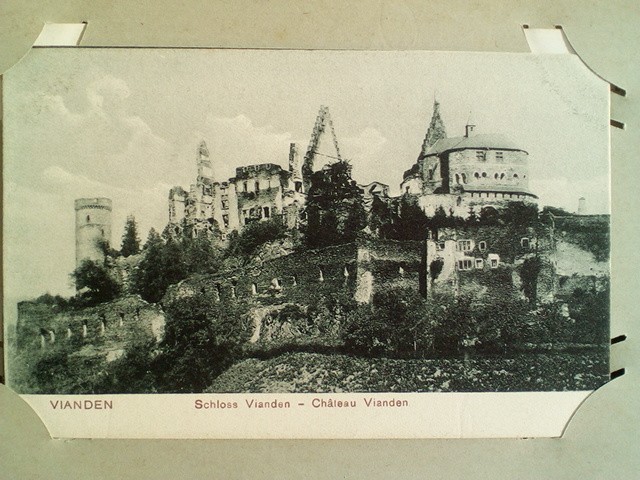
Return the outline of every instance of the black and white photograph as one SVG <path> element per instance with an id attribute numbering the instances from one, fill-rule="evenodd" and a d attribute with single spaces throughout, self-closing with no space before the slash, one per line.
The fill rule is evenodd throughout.
<path id="1" fill-rule="evenodd" d="M 575 56 L 559 55 L 409 52 L 179 49 L 35 48 L 4 77 L 4 304 L 7 385 L 18 393 L 32 395 L 173 394 L 330 394 L 317 401 L 339 403 L 342 393 L 561 392 L 596 390 L 609 380 L 610 261 L 609 87 Z"/>

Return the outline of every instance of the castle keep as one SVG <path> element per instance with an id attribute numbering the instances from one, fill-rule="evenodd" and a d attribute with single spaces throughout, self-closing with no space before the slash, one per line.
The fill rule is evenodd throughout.
<path id="1" fill-rule="evenodd" d="M 85 198 L 75 200 L 76 268 L 85 260 L 90 260 L 96 262 L 102 262 L 105 257 L 105 251 L 104 246 L 111 242 L 111 223 L 112 201 L 107 198 Z"/>
<path id="2" fill-rule="evenodd" d="M 528 184 L 529 164 L 528 153 L 500 134 L 474 134 L 476 126 L 471 119 L 467 123 L 464 136 L 448 138 L 440 114 L 438 102 L 434 102 L 433 115 L 419 155 L 415 164 L 404 173 L 401 188 L 402 193 L 418 197 L 420 205 L 427 215 L 433 215 L 437 207 L 443 207 L 447 212 L 453 211 L 454 215 L 466 218 L 471 207 L 479 210 L 486 207 L 500 209 L 510 201 L 521 201 L 535 204 L 538 198 L 529 189 Z"/>

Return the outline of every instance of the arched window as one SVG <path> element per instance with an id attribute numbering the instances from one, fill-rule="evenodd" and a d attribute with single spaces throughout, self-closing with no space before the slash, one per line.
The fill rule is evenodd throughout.
<path id="1" fill-rule="evenodd" d="M 487 173 L 486 172 L 482 172 L 482 177 L 485 178 L 487 177 Z"/>
<path id="2" fill-rule="evenodd" d="M 456 201 L 456 205 L 459 206 L 461 205 L 462 201 L 461 197 L 459 196 L 458 196 Z"/>
<path id="3" fill-rule="evenodd" d="M 516 173 L 514 173 L 513 176 L 513 178 L 518 178 L 518 174 Z"/>
<path id="4" fill-rule="evenodd" d="M 497 180 L 499 178 L 499 174 L 497 173 L 495 173 L 494 178 L 495 179 Z"/>
<path id="5" fill-rule="evenodd" d="M 467 182 L 467 180 L 466 173 L 462 173 L 461 175 L 462 181 L 465 185 Z"/>
<path id="6" fill-rule="evenodd" d="M 87 215 L 86 217 L 86 221 L 87 223 L 90 222 L 90 215 Z"/>
<path id="7" fill-rule="evenodd" d="M 260 189 L 260 185 L 259 181 L 256 181 L 255 184 L 255 190 L 257 193 Z"/>
<path id="8" fill-rule="evenodd" d="M 455 176 L 455 180 L 456 184 L 459 184 L 460 182 L 460 178 L 459 174 L 456 173 Z"/>
<path id="9" fill-rule="evenodd" d="M 501 173 L 500 178 L 500 179 L 504 179 L 505 175 L 505 173 Z"/>
<path id="10" fill-rule="evenodd" d="M 474 175 L 475 178 L 478 179 L 480 178 L 480 174 L 477 172 L 475 172 Z"/>

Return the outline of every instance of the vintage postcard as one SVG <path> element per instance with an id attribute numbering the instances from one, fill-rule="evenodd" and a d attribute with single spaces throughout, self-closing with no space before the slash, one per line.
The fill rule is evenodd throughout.
<path id="1" fill-rule="evenodd" d="M 370 438 L 559 436 L 581 401 L 609 380 L 610 259 L 609 87 L 573 55 L 483 53 L 91 48 L 35 48 L 4 78 L 4 298 L 7 383 L 36 410 L 54 437 L 128 438 Z"/>

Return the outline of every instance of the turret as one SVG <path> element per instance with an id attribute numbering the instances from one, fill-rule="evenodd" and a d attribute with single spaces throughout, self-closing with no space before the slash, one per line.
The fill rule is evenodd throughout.
<path id="1" fill-rule="evenodd" d="M 111 199 L 105 198 L 84 198 L 75 200 L 76 222 L 76 266 L 79 266 L 83 260 L 89 260 L 97 262 L 103 262 L 105 258 L 105 248 L 111 243 L 111 221 L 112 203 Z"/>
<path id="2" fill-rule="evenodd" d="M 472 114 L 470 112 L 465 129 L 465 137 L 470 137 L 473 133 L 476 127 L 475 121 L 473 118 Z"/>

